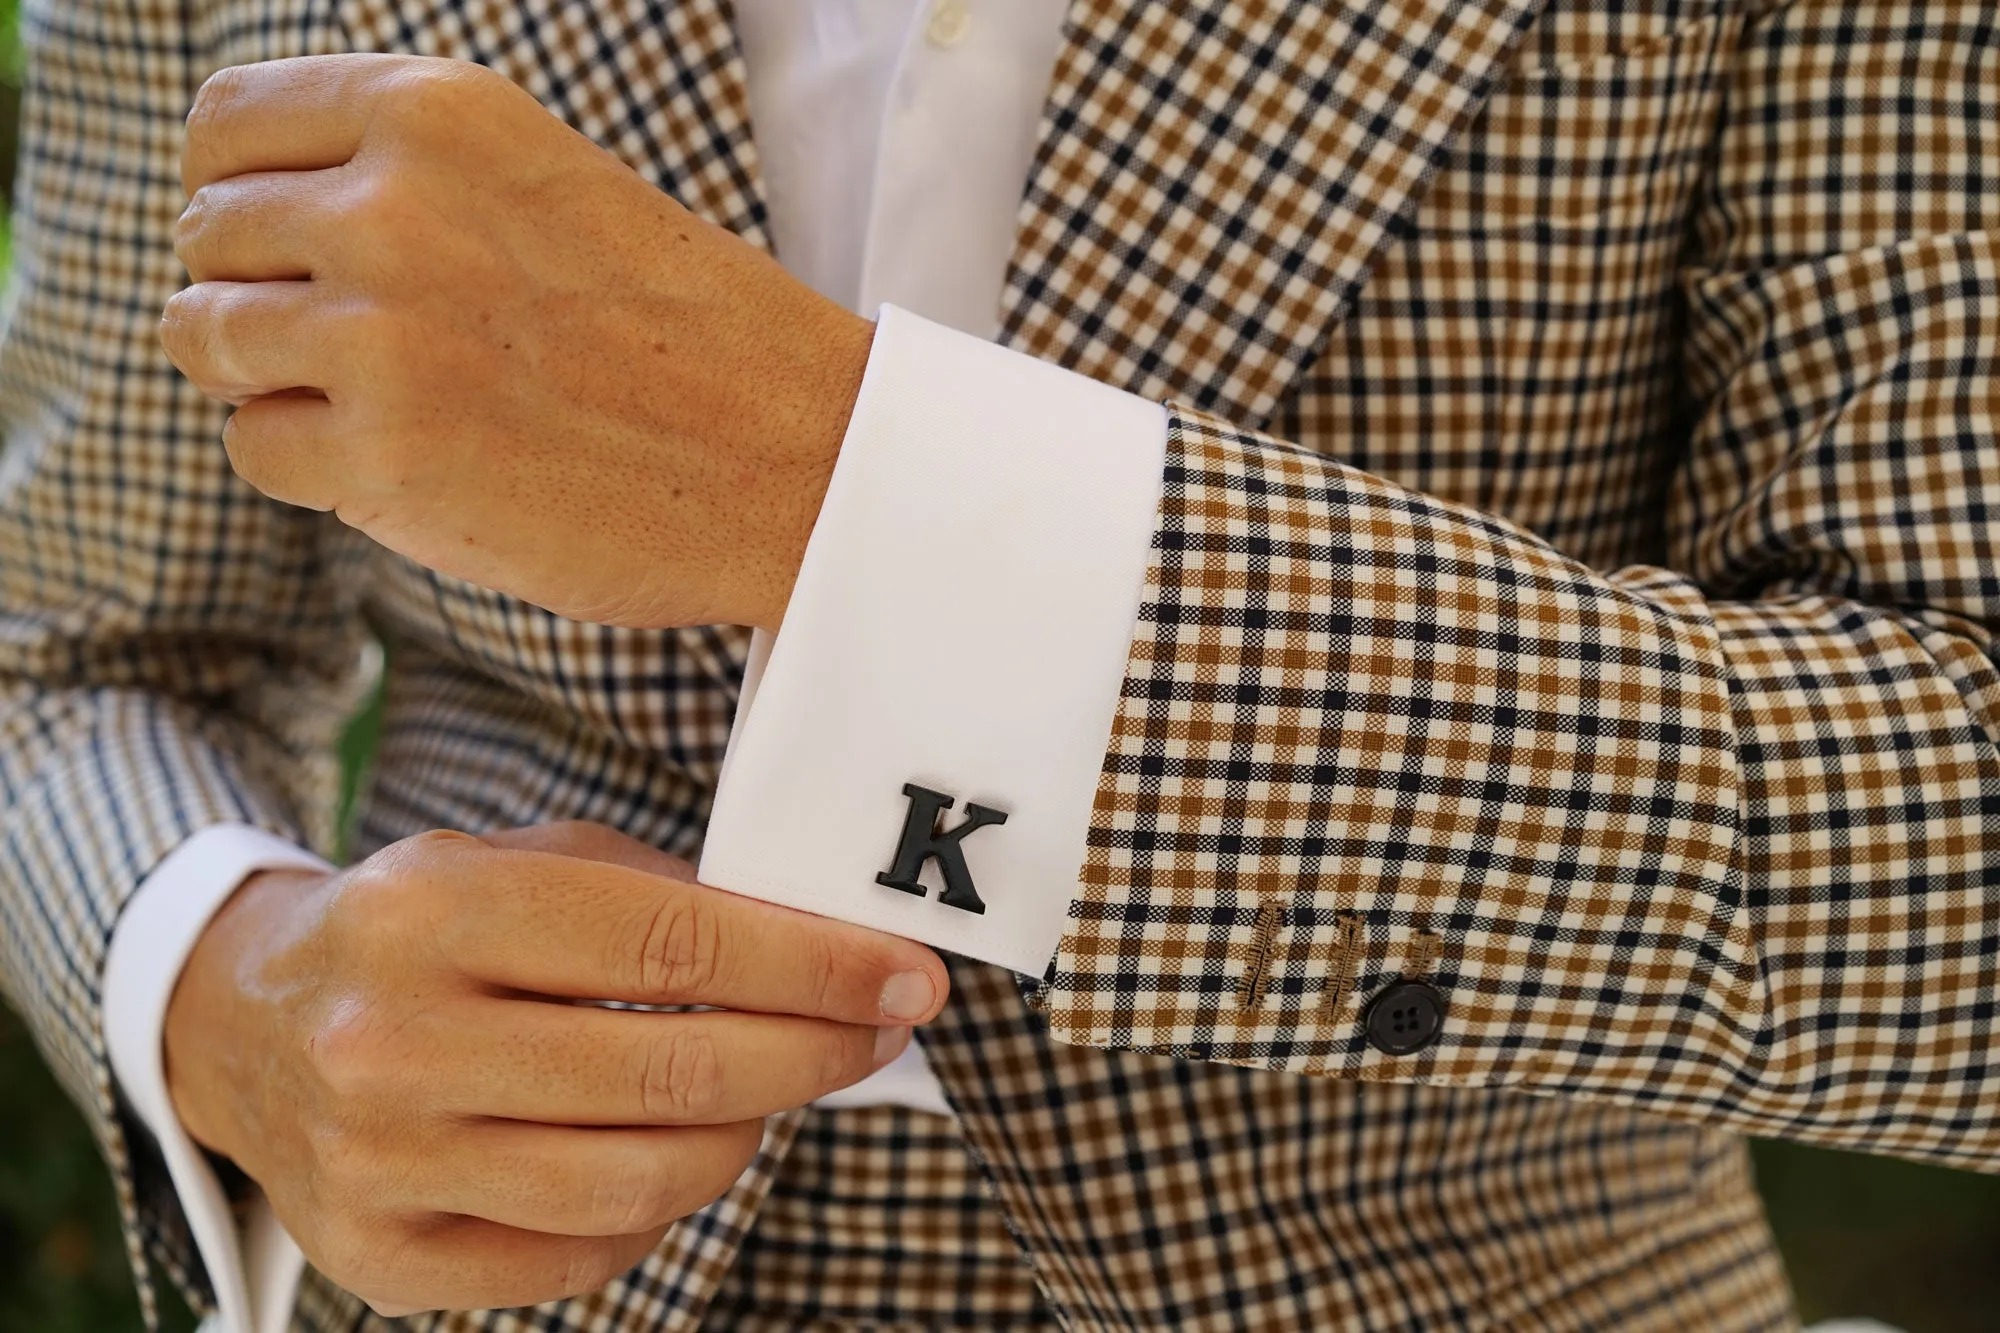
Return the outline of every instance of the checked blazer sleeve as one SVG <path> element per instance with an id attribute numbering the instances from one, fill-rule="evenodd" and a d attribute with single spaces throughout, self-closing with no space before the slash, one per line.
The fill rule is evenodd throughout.
<path id="1" fill-rule="evenodd" d="M 118 1183 L 136 1266 L 144 1250 L 205 1297 L 183 1217 L 150 1144 L 121 1111 L 106 1056 L 101 1006 L 104 954 L 126 901 L 162 858 L 201 828 L 233 821 L 327 848 L 336 732 L 354 699 L 361 633 L 318 516 L 268 503 L 234 478 L 220 443 L 223 413 L 177 376 L 156 344 L 160 308 L 185 279 L 171 251 L 184 116 L 202 76 L 202 23 L 179 8 L 83 0 L 31 0 L 21 18 L 29 56 L 12 280 L 0 361 L 0 985 L 95 1130 Z"/>
<path id="2" fill-rule="evenodd" d="M 1600 1099 L 1770 1134 L 2000 1170 L 2000 682 L 1994 633 L 2000 625 L 2000 245 L 1994 233 L 2000 146 L 1987 122 L 2000 55 L 1990 17 L 1976 7 L 1900 9 L 1799 0 L 1752 14 L 1739 42 L 1684 265 L 1686 430 L 1660 559 L 1643 567 L 1589 569 L 1514 526 L 1192 410 L 1174 409 L 1152 568 L 1095 806 L 1078 903 L 1041 997 L 1061 1039 L 1348 1078 L 1494 1087 Z M 1398 1057 L 1365 1040 L 1366 1003 L 1402 977 L 1433 983 L 1448 1007 L 1434 1044 Z"/>

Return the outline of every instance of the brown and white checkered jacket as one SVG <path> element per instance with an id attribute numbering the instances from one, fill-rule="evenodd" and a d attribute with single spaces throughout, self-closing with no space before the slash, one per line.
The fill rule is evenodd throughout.
<path id="1" fill-rule="evenodd" d="M 2000 1169 L 2000 541 L 2000 246 L 2000 18 L 1976 0 L 1900 5 L 1834 0 L 1074 0 L 1021 209 L 1001 334 L 1014 347 L 1174 405 L 1154 557 L 1067 937 L 1041 985 L 968 964 L 926 1044 L 978 1165 L 1055 1316 L 1076 1329 L 1779 1328 L 1793 1317 L 1737 1136 L 1749 1132 Z M 696 211 L 768 244 L 740 56 L 723 0 L 29 0 L 30 79 L 15 272 L 0 380 L 0 977 L 101 1133 L 140 1243 L 198 1289 L 198 1265 L 111 1093 L 96 1002 L 105 941 L 133 885 L 195 827 L 234 818 L 326 845 L 334 728 L 353 703 L 366 630 L 391 644 L 384 746 L 362 821 L 363 850 L 420 829 L 596 818 L 682 854 L 699 842 L 747 642 L 734 628 L 646 634 L 575 624 L 423 570 L 237 482 L 217 444 L 221 412 L 176 377 L 154 344 L 156 312 L 184 278 L 170 251 L 182 114 L 211 68 L 309 51 L 397 48 L 491 63 Z M 599 1297 L 534 1314 L 534 1328 L 693 1329 L 753 1219 L 798 1123 L 780 1117 L 751 1173 Z M 1365 1001 L 1420 972 L 1449 1004 L 1440 1041 L 1418 1055 L 1385 1056 L 1361 1039 Z M 530 1315 L 488 1315 L 438 1327 L 529 1328 Z"/>

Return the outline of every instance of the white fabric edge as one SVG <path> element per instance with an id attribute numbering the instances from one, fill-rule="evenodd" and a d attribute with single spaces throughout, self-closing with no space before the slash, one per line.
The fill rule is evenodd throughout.
<path id="1" fill-rule="evenodd" d="M 216 1175 L 177 1117 L 166 1085 L 163 1045 L 165 1015 L 181 971 L 209 921 L 250 874 L 271 869 L 330 870 L 326 861 L 260 828 L 236 823 L 209 826 L 186 839 L 156 866 L 129 900 L 113 932 L 104 967 L 102 1010 L 107 1049 L 113 1072 L 128 1102 L 158 1143 L 217 1298 L 217 1312 L 202 1325 L 206 1333 L 282 1333 L 288 1325 L 305 1259 L 260 1195 L 240 1225 Z"/>
<path id="2" fill-rule="evenodd" d="M 780 632 L 754 644 L 704 845 L 700 879 L 722 889 L 868 926 L 1036 976 L 1045 970 L 1068 923 L 1106 742 L 1115 716 L 1150 557 L 1166 448 L 1167 414 L 1161 406 L 885 304 L 852 418 Z M 1008 868 L 1008 892 L 1035 902 L 1002 925 L 874 884 L 892 848 L 908 779 L 1002 807 L 1033 805 L 1031 839 L 1044 853 Z M 905 573 L 878 535 L 908 530 L 908 559 L 954 571 L 984 599 L 976 617 L 929 605 L 916 635 L 884 605 Z M 950 687 L 997 653 L 1014 662 L 1040 657 L 1072 664 L 1059 702 L 1017 696 L 992 702 Z M 992 714 L 969 745 L 924 744 L 926 731 L 966 733 L 967 701 Z M 1062 736 L 1082 756 L 1052 765 L 1036 758 Z M 995 792 L 983 772 L 1042 775 Z M 819 749 L 799 737 L 833 735 L 838 743 Z M 995 840 L 982 832 L 981 857 L 996 859 Z"/>
<path id="3" fill-rule="evenodd" d="M 951 1105 L 919 1042 L 912 1040 L 895 1060 L 855 1084 L 818 1098 L 812 1105 L 828 1110 L 851 1109 L 893 1105 L 936 1116 L 955 1117 Z M 753 633 L 737 710 L 731 725 L 730 743 L 724 754 L 721 773 L 726 778 L 734 752 L 734 739 L 755 695 L 769 658 L 773 636 L 761 629 Z"/>

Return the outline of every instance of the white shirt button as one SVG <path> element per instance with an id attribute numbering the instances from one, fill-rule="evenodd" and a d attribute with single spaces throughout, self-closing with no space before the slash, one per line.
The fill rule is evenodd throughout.
<path id="1" fill-rule="evenodd" d="M 971 25 L 971 11 L 967 0 L 935 0 L 926 30 L 927 39 L 935 47 L 949 49 L 961 43 L 968 33 Z"/>

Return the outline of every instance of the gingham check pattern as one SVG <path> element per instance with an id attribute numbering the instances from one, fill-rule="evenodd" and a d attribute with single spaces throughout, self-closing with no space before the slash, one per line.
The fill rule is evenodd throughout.
<path id="1" fill-rule="evenodd" d="M 816 1333 L 865 1327 L 883 1333 L 1052 1333 L 1059 1327 L 954 1126 L 944 1118 L 893 1106 L 807 1114 L 761 1205 L 756 1222 L 715 1292 L 701 1327 L 707 1333 Z M 298 1333 L 386 1333 L 404 1327 L 435 1333 L 498 1329 L 513 1333 L 576 1325 L 579 1311 L 554 1306 L 532 1311 L 444 1314 L 409 1320 L 384 1319 L 316 1273 L 309 1273 L 294 1322 Z M 587 1308 L 625 1320 L 618 1327 L 647 1327 L 631 1318 L 628 1295 L 620 1292 L 617 1306 L 603 1300 Z"/>
<path id="2" fill-rule="evenodd" d="M 989 1219 L 927 1144 L 911 1148 L 908 1180 L 957 1227 L 1005 1222 L 1052 1316 L 1074 1328 L 1786 1328 L 1792 1314 L 1733 1126 L 1992 1167 L 2000 816 L 1993 548 L 1996 140 L 1987 124 L 2000 31 L 1972 0 L 1902 9 L 1804 0 L 1353 0 L 1349 5 L 1078 0 L 1070 13 L 1001 316 L 1010 343 L 1178 407 L 1153 566 L 1070 934 L 1032 1011 L 1008 976 L 968 964 L 926 1044 L 994 1204 Z M 420 829 L 592 817 L 684 854 L 698 843 L 742 663 L 739 631 L 638 634 L 573 624 L 418 569 L 236 483 L 216 445 L 221 414 L 174 377 L 153 343 L 155 313 L 182 279 L 168 250 L 182 111 L 210 67 L 313 50 L 412 49 L 493 63 L 698 212 L 766 241 L 740 64 L 724 0 L 32 0 L 19 256 L 0 374 L 0 977 L 105 1140 L 136 1241 L 198 1290 L 200 1270 L 143 1148 L 129 1154 L 104 1065 L 96 996 L 104 942 L 131 887 L 192 828 L 233 817 L 325 843 L 329 736 L 355 693 L 364 618 L 393 643 L 385 744 L 362 830 L 365 848 Z M 801 1126 L 776 1120 L 758 1166 L 633 1273 L 585 1301 L 451 1320 L 453 1329 L 695 1329 L 726 1278 Z M 881 1268 L 882 1199 L 860 1188 L 884 1162 L 874 1120 L 831 1118 L 745 1269 L 762 1292 L 853 1291 Z M 1423 972 L 1451 1004 L 1437 1048 L 1393 1061 L 1358 1041 L 1360 1007 L 1394 975 Z M 974 1299 L 1003 1309 L 1019 1273 L 972 1263 Z M 304 1313 L 343 1307 L 315 1284 Z"/>
<path id="3" fill-rule="evenodd" d="M 1057 1322 L 958 1130 L 947 1118 L 895 1107 L 809 1113 L 750 1233 L 710 1307 L 704 1329 L 714 1333 L 807 1333 L 812 1330 L 905 1329 L 936 1333 L 1056 1333 Z"/>
<path id="4" fill-rule="evenodd" d="M 1805 4 L 1708 13 L 1605 59 L 1562 60 L 1494 99 L 1445 172 L 1277 422 L 1309 451 L 1187 409 L 1173 419 L 1156 554 L 1102 784 L 1082 897 L 1046 996 L 1060 1037 L 1317 1074 L 1558 1092 L 1851 1147 L 2000 1167 L 2000 1071 L 1993 1062 L 2000 907 L 2000 689 L 1988 626 L 2000 623 L 2000 546 L 1987 507 L 2000 492 L 1994 364 L 2000 321 L 1991 220 L 2000 159 L 1963 113 L 1993 95 L 1991 18 Z M 1436 979 L 1452 1006 L 1441 1042 L 1415 1058 L 1379 1055 L 1362 1041 L 1358 1007 L 1322 1003 L 1336 963 L 1358 966 L 1357 996 L 1376 990 L 1419 930 L 1439 937 Z M 1263 400 L 1254 357 L 1220 389 L 1165 378 L 1164 392 L 1249 405 Z M 1342 917 L 1359 919 L 1365 953 L 1349 961 L 1332 937 Z M 1256 916 L 1269 903 L 1281 922 L 1271 948 L 1258 949 Z M 1241 978 L 1252 953 L 1268 977 L 1253 998 Z"/>

